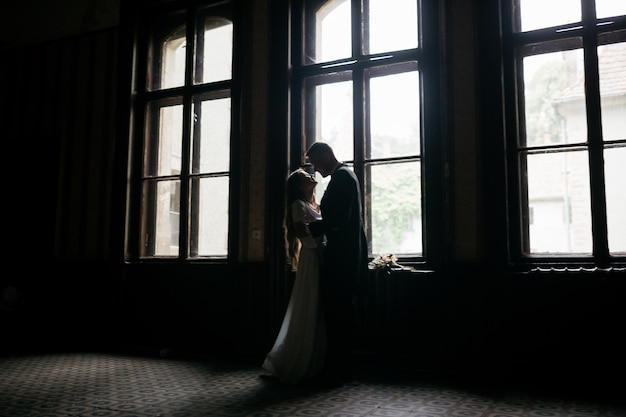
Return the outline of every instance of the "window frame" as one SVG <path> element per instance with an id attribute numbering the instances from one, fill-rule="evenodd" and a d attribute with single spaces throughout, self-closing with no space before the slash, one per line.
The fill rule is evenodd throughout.
<path id="1" fill-rule="evenodd" d="M 526 31 L 521 31 L 521 23 L 515 11 L 520 9 L 518 0 L 499 0 L 501 12 L 505 124 L 506 138 L 506 154 L 508 193 L 508 241 L 510 262 L 521 270 L 568 267 L 573 268 L 589 267 L 594 268 L 621 267 L 626 264 L 626 255 L 609 254 L 604 170 L 602 154 L 607 145 L 626 146 L 626 136 L 615 140 L 603 140 L 599 83 L 598 56 L 598 36 L 603 33 L 626 30 L 626 16 L 595 19 L 595 0 L 581 0 L 581 22 L 571 23 Z M 529 227 L 532 216 L 532 209 L 528 202 L 525 164 L 520 154 L 529 150 L 539 151 L 574 151 L 579 148 L 588 151 L 590 184 L 592 251 L 590 255 L 575 253 L 531 253 L 529 246 Z M 581 39 L 581 46 L 584 53 L 586 132 L 587 142 L 534 147 L 529 147 L 524 144 L 525 128 L 522 57 L 534 54 L 524 54 L 523 48 L 535 48 L 537 53 L 550 52 L 541 49 L 541 45 L 562 43 L 557 51 L 573 50 L 577 48 L 574 44 L 576 37 Z"/>
<path id="2" fill-rule="evenodd" d="M 133 78 L 131 82 L 131 99 L 130 134 L 126 226 L 124 258 L 128 262 L 203 263 L 231 263 L 238 255 L 238 204 L 239 137 L 241 95 L 240 80 L 240 56 L 241 42 L 239 9 L 235 0 L 212 0 L 192 4 L 176 1 L 137 5 L 129 14 L 132 20 L 129 37 L 133 39 Z M 142 225 L 145 220 L 142 213 L 142 194 L 143 182 L 147 178 L 144 172 L 146 131 L 146 113 L 150 103 L 157 103 L 169 100 L 181 100 L 183 107 L 183 120 L 191 120 L 193 109 L 199 97 L 225 95 L 231 100 L 229 170 L 218 174 L 229 177 L 228 225 L 227 252 L 225 256 L 190 256 L 191 246 L 190 231 L 193 226 L 189 211 L 194 202 L 189 200 L 191 182 L 206 175 L 192 172 L 190 155 L 197 132 L 190 123 L 183 122 L 183 149 L 180 162 L 186 167 L 180 175 L 158 176 L 158 180 L 177 177 L 181 181 L 180 194 L 179 250 L 177 256 L 166 256 L 158 255 L 142 256 L 140 247 L 143 240 L 141 236 Z M 185 80 L 182 86 L 159 89 L 148 88 L 150 62 L 149 51 L 153 50 L 150 37 L 156 21 L 170 22 L 177 15 L 185 25 L 186 48 L 193 52 L 185 54 Z M 197 70 L 195 52 L 197 36 L 196 32 L 200 30 L 198 17 L 207 15 L 207 9 L 212 15 L 230 20 L 233 26 L 232 69 L 231 79 L 202 83 L 193 81 Z M 163 33 L 167 33 L 175 27 L 163 28 Z"/>
<path id="3" fill-rule="evenodd" d="M 368 199 L 368 184 L 363 176 L 368 167 L 382 162 L 421 161 L 422 235 L 422 256 L 399 255 L 398 259 L 401 264 L 424 270 L 433 270 L 441 267 L 444 256 L 443 252 L 445 236 L 443 224 L 444 173 L 442 123 L 442 94 L 439 2 L 417 1 L 418 13 L 418 48 L 361 55 L 364 29 L 357 22 L 367 23 L 367 19 L 361 16 L 361 10 L 367 10 L 367 0 L 351 0 L 352 42 L 352 54 L 350 58 L 318 63 L 302 63 L 305 49 L 307 9 L 312 10 L 324 3 L 324 0 L 315 1 L 293 0 L 291 4 L 291 41 L 290 115 L 289 165 L 293 168 L 307 164 L 303 154 L 315 139 L 306 133 L 306 118 L 312 115 L 306 113 L 305 93 L 306 79 L 318 76 L 341 77 L 340 71 L 352 72 L 351 80 L 353 88 L 353 138 L 354 160 L 345 162 L 354 169 L 361 187 L 370 258 L 379 254 L 372 252 Z M 387 65 L 389 74 L 401 73 L 392 68 L 415 63 L 419 73 L 420 96 L 419 100 L 421 147 L 419 154 L 408 157 L 374 159 L 366 157 L 366 142 L 369 138 L 367 104 L 359 105 L 356 97 L 362 97 L 365 104 L 369 98 L 365 89 L 365 73 L 369 67 L 379 72 L 379 67 Z M 367 140 L 358 140 L 365 136 Z"/>

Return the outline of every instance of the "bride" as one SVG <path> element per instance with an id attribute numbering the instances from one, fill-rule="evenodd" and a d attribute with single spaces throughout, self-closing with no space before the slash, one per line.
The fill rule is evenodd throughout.
<path id="1" fill-rule="evenodd" d="M 271 350 L 266 356 L 262 367 L 281 382 L 296 384 L 307 379 L 312 379 L 319 375 L 323 368 L 326 343 L 325 329 L 319 298 L 319 273 L 320 267 L 319 250 L 324 243 L 324 238 L 313 238 L 308 230 L 308 224 L 321 218 L 319 205 L 315 201 L 314 191 L 317 184 L 315 177 L 299 167 L 289 175 L 286 183 L 287 203 L 285 217 L 287 247 L 292 269 L 295 269 L 295 281 L 279 333 Z"/>

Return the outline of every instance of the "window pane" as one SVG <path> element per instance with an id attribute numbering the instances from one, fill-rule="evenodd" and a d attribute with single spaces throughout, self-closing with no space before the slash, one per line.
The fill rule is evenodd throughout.
<path id="1" fill-rule="evenodd" d="M 583 52 L 581 48 L 569 51 L 565 51 L 529 56 L 523 58 L 526 135 L 527 146 L 537 146 L 570 143 L 585 143 L 587 131 L 584 80 Z"/>
<path id="2" fill-rule="evenodd" d="M 422 254 L 422 248 L 421 174 L 419 161 L 370 166 L 371 191 L 370 198 L 371 207 L 366 214 L 371 220 L 371 236 L 372 246 L 371 250 L 373 254 L 387 253 L 402 254 Z"/>
<path id="3" fill-rule="evenodd" d="M 191 163 L 191 168 L 193 173 L 204 173 L 225 172 L 229 170 L 230 162 L 230 120 L 231 102 L 230 98 L 223 98 L 211 100 L 199 100 L 194 103 L 194 139 Z"/>
<path id="4" fill-rule="evenodd" d="M 164 36 L 160 34 L 161 26 L 157 25 L 153 35 L 154 38 L 149 56 L 149 66 L 147 84 L 148 90 L 154 90 L 178 87 L 184 85 L 185 74 L 186 50 L 186 27 L 182 22 Z M 173 25 L 167 23 L 165 27 Z"/>
<path id="5" fill-rule="evenodd" d="M 572 23 L 581 21 L 581 0 L 519 0 L 521 17 L 521 30 L 526 31 Z"/>
<path id="6" fill-rule="evenodd" d="M 233 27 L 232 22 L 224 18 L 206 17 L 203 22 L 204 30 L 198 38 L 198 49 L 197 62 L 196 83 L 207 83 L 231 79 L 232 77 L 232 57 L 233 35 Z"/>
<path id="7" fill-rule="evenodd" d="M 596 0 L 596 15 L 598 18 L 602 18 L 622 15 L 626 15 L 626 2 L 622 0 Z"/>
<path id="8" fill-rule="evenodd" d="M 142 205 L 142 233 L 141 256 L 178 256 L 178 249 L 180 202 L 180 181 L 176 180 L 168 181 L 158 181 L 150 180 L 144 182 Z"/>
<path id="9" fill-rule="evenodd" d="M 190 238 L 192 251 L 191 256 L 226 256 L 228 244 L 228 229 L 229 181 L 228 177 L 194 178 L 191 193 L 197 200 L 197 204 L 192 204 L 190 215 L 191 221 L 198 227 L 191 227 Z"/>
<path id="10" fill-rule="evenodd" d="M 389 51 L 417 48 L 418 44 L 417 13 L 417 0 L 395 0 L 391 8 L 389 0 L 369 0 L 369 53 L 372 54 Z"/>
<path id="11" fill-rule="evenodd" d="M 315 27 L 307 35 L 307 61 L 318 62 L 324 62 L 352 56 L 351 15 L 350 4 L 350 0 L 330 0 L 316 11 L 315 16 Z"/>
<path id="12" fill-rule="evenodd" d="M 610 254 L 615 254 L 620 251 L 623 255 L 626 250 L 626 147 L 604 149 L 605 174 L 607 213 L 608 241 Z"/>
<path id="13" fill-rule="evenodd" d="M 410 155 L 420 155 L 420 120 L 419 99 L 420 98 L 418 71 L 370 78 L 370 100 L 371 158 L 383 158 Z"/>
<path id="14" fill-rule="evenodd" d="M 530 252 L 534 254 L 590 254 L 592 250 L 591 220 L 589 186 L 588 153 L 585 151 L 576 151 L 527 155 L 528 205 Z"/>
<path id="15" fill-rule="evenodd" d="M 175 175 L 179 174 L 181 169 L 182 141 L 182 105 L 177 105 L 165 106 L 161 103 L 151 103 L 148 108 L 147 123 L 146 134 L 147 132 L 144 166 L 144 175 L 153 176 Z"/>
<path id="16" fill-rule="evenodd" d="M 351 81 L 346 81 L 315 86 L 313 96 L 308 97 L 308 106 L 310 113 L 314 115 L 314 119 L 307 121 L 307 138 L 314 138 L 314 141 L 323 141 L 328 143 L 333 149 L 338 160 L 343 161 L 350 161 L 354 158 L 353 141 L 353 93 Z"/>
<path id="17" fill-rule="evenodd" d="M 604 140 L 626 139 L 626 70 L 626 42 L 611 44 L 598 47 L 599 70 L 601 101 L 602 127 Z"/>

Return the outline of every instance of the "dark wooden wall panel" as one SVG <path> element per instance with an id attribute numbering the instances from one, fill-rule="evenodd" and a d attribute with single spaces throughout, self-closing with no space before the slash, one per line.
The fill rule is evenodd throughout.
<path id="1" fill-rule="evenodd" d="M 11 138 L 8 157 L 19 162 L 15 180 L 15 196 L 19 196 L 18 201 L 36 208 L 36 213 L 19 212 L 16 217 L 23 223 L 20 244 L 15 246 L 21 257 L 33 250 L 55 260 L 108 260 L 112 174 L 116 126 L 118 30 L 109 30 L 22 49 L 9 52 L 2 92 L 5 103 L 16 103 L 8 112 L 7 138 Z"/>

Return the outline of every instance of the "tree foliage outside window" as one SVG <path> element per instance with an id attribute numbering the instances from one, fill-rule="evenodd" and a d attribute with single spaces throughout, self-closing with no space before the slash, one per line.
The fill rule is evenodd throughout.
<path id="1" fill-rule="evenodd" d="M 566 66 L 564 61 L 560 60 L 556 60 L 542 64 L 535 73 L 528 83 L 525 92 L 526 116 L 526 134 L 527 138 L 536 138 L 540 141 L 546 143 L 554 143 L 558 142 L 562 132 L 560 130 L 560 117 L 554 106 L 554 100 L 559 96 L 566 86 L 567 81 L 566 74 Z"/>

